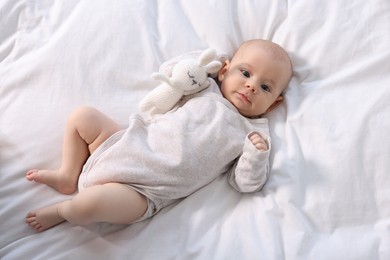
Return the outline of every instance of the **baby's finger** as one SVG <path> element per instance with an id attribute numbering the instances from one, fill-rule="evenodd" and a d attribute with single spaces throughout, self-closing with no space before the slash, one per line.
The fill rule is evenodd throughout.
<path id="1" fill-rule="evenodd" d="M 266 143 L 266 142 L 261 136 L 257 134 L 258 135 L 255 135 L 251 136 L 251 142 L 254 144 L 261 142 L 262 143 Z"/>
<path id="2" fill-rule="evenodd" d="M 265 141 L 259 136 L 254 137 L 252 140 L 251 140 L 253 144 L 260 143 L 265 143 Z"/>
<path id="3" fill-rule="evenodd" d="M 259 142 L 261 143 L 257 143 L 253 145 L 257 148 L 255 149 L 257 149 L 261 151 L 265 151 L 268 150 L 268 147 L 266 143 L 265 143 Z"/>
<path id="4" fill-rule="evenodd" d="M 253 145 L 259 150 L 264 150 L 262 151 L 268 150 L 268 147 L 267 143 L 260 134 L 256 133 L 254 133 L 249 137 Z"/>
<path id="5" fill-rule="evenodd" d="M 249 138 L 252 142 L 256 142 L 254 141 L 258 140 L 263 138 L 257 133 L 253 133 L 253 134 L 249 136 Z"/>

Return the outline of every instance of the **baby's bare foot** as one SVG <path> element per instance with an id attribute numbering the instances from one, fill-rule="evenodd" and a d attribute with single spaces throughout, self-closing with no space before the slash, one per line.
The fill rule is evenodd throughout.
<path id="1" fill-rule="evenodd" d="M 40 232 L 44 231 L 65 221 L 65 219 L 61 217 L 58 213 L 58 209 L 57 208 L 58 204 L 55 204 L 55 205 L 29 212 L 26 217 L 25 221 L 29 226 L 35 230 L 35 231 Z"/>
<path id="2" fill-rule="evenodd" d="M 32 169 L 34 170 L 29 170 L 26 174 L 26 178 L 27 180 L 45 184 L 64 194 L 71 194 L 77 191 L 77 180 L 73 180 L 65 174 L 62 174 L 60 171 L 56 170 L 42 170 Z"/>

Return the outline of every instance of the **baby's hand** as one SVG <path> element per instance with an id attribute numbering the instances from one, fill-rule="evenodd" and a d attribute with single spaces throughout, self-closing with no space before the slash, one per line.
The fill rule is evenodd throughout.
<path id="1" fill-rule="evenodd" d="M 252 143 L 258 150 L 262 151 L 266 151 L 268 150 L 268 146 L 267 143 L 260 134 L 255 132 L 249 136 L 249 138 Z"/>

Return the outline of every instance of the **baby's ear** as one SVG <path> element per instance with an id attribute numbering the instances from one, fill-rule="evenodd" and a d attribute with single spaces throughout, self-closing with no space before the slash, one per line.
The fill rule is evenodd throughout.
<path id="1" fill-rule="evenodd" d="M 267 110 L 265 113 L 267 113 L 271 111 L 277 107 L 278 105 L 282 103 L 284 99 L 282 95 L 281 95 L 279 96 L 278 96 L 276 100 L 274 102 Z"/>
<path id="2" fill-rule="evenodd" d="M 223 81 L 223 80 L 228 69 L 230 65 L 230 61 L 229 60 L 225 60 L 223 64 L 222 63 L 222 67 L 219 71 L 218 75 L 218 79 L 219 81 Z"/>

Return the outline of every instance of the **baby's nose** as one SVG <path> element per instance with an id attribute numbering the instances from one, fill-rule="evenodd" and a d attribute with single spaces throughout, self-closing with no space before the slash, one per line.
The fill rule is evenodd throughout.
<path id="1" fill-rule="evenodd" d="M 248 84 L 247 82 L 246 87 L 249 89 L 254 93 L 256 93 L 256 88 L 253 84 L 249 83 Z"/>

